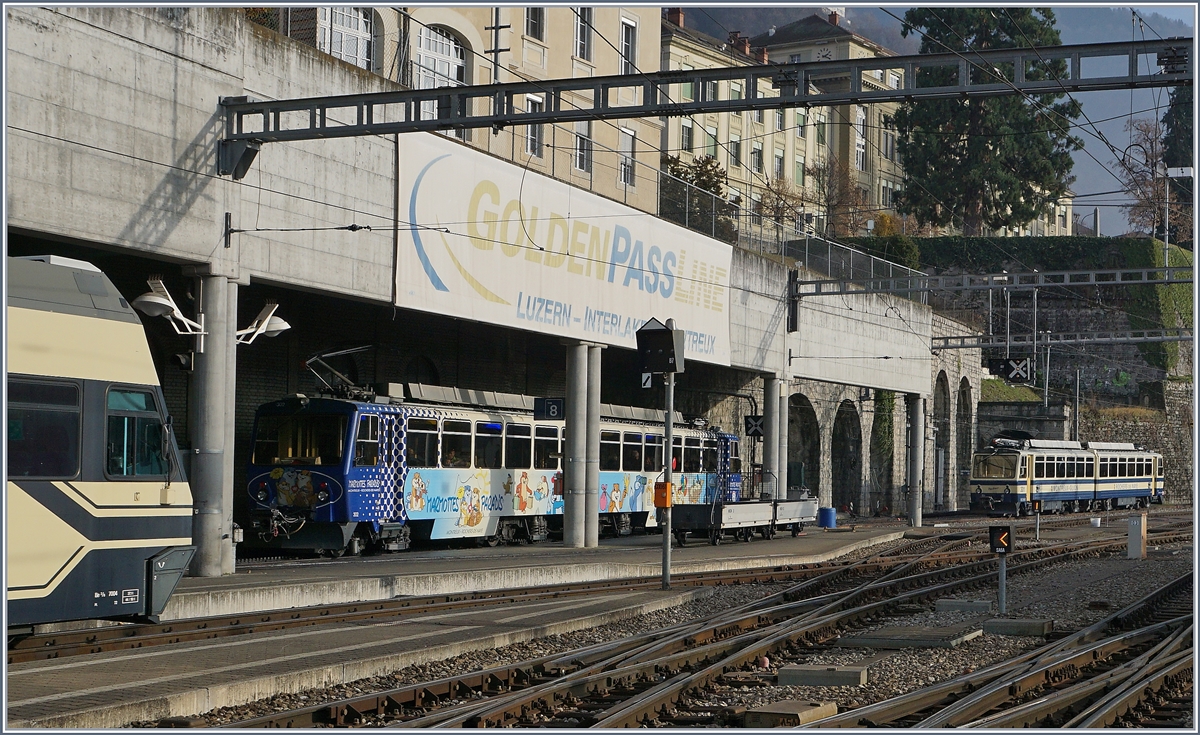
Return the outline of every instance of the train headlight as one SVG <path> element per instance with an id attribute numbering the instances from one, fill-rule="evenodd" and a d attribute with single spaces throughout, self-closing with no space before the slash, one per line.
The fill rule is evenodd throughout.
<path id="1" fill-rule="evenodd" d="M 261 502 L 265 502 L 268 497 L 267 486 L 265 482 L 260 482 L 257 491 L 255 495 L 256 499 Z"/>
<path id="2" fill-rule="evenodd" d="M 319 484 L 319 489 L 316 495 L 317 499 L 321 502 L 325 502 L 329 499 L 328 484 L 323 482 Z"/>

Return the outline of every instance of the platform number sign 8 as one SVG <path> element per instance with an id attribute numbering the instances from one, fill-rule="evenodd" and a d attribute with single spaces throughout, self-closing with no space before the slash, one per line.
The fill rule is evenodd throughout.
<path id="1" fill-rule="evenodd" d="M 989 540 L 992 553 L 1001 554 L 1011 553 L 1013 540 L 1011 526 L 991 526 L 989 529 Z"/>
<path id="2" fill-rule="evenodd" d="M 535 398 L 534 405 L 534 416 L 535 420 L 565 420 L 565 399 L 561 398 Z"/>

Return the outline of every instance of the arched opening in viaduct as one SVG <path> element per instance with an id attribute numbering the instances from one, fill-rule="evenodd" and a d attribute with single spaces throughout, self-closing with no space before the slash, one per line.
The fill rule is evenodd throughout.
<path id="1" fill-rule="evenodd" d="M 801 394 L 794 394 L 789 398 L 787 475 L 789 484 L 807 487 L 812 494 L 819 497 L 820 485 L 820 429 L 814 408 L 808 398 Z"/>
<path id="2" fill-rule="evenodd" d="M 934 451 L 932 473 L 934 482 L 933 491 L 933 510 L 942 510 L 948 506 L 948 495 L 951 490 L 950 477 L 950 395 L 947 374 L 942 370 L 937 376 L 934 393 L 933 427 L 934 431 Z"/>
<path id="3" fill-rule="evenodd" d="M 831 454 L 831 474 L 833 507 L 840 509 L 854 503 L 858 505 L 860 501 L 862 470 L 862 435 L 859 417 L 854 402 L 844 399 L 839 406 L 833 426 Z"/>
<path id="4" fill-rule="evenodd" d="M 881 390 L 876 392 L 870 442 L 869 465 L 870 469 L 868 499 L 869 507 L 863 510 L 886 514 L 896 507 L 897 499 L 893 497 L 894 483 L 893 471 L 894 451 L 894 420 L 895 398 L 894 392 Z"/>
<path id="5" fill-rule="evenodd" d="M 969 503 L 969 484 L 964 474 L 969 469 L 974 445 L 974 433 L 972 429 L 972 413 L 971 386 L 969 380 L 965 376 L 960 382 L 957 401 L 956 424 L 956 456 L 955 477 L 957 488 L 958 507 L 965 508 Z"/>

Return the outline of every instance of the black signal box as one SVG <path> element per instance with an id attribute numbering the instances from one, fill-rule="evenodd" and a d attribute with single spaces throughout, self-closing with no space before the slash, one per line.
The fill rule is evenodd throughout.
<path id="1" fill-rule="evenodd" d="M 1032 511 L 1035 513 L 1042 513 L 1042 501 L 1039 499 L 1033 499 L 1032 502 Z"/>
<path id="2" fill-rule="evenodd" d="M 989 529 L 989 540 L 992 553 L 1001 554 L 1006 554 L 1012 551 L 1013 543 L 1013 539 L 1011 527 L 1007 526 L 991 526 Z"/>
<path id="3" fill-rule="evenodd" d="M 635 333 L 642 373 L 684 373 L 684 330 L 670 329 L 657 320 L 652 318 Z"/>

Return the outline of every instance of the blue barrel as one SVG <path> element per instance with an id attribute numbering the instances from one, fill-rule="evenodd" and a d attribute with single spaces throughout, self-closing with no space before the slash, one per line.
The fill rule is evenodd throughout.
<path id="1" fill-rule="evenodd" d="M 828 508 L 818 508 L 818 526 L 824 528 L 836 528 L 836 512 L 835 508 L 830 507 Z"/>

